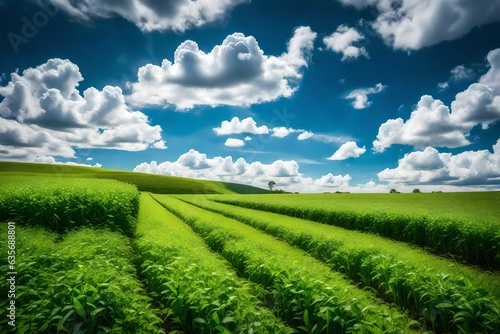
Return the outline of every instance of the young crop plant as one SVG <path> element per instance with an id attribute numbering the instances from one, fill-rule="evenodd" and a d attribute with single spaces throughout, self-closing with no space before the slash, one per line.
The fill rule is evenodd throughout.
<path id="1" fill-rule="evenodd" d="M 140 259 L 142 274 L 152 295 L 164 308 L 168 308 L 171 321 L 171 329 L 189 333 L 290 333 L 294 331 L 284 326 L 281 320 L 275 317 L 270 310 L 259 306 L 260 302 L 251 292 L 259 292 L 256 286 L 238 278 L 225 261 L 209 249 L 202 240 L 185 224 L 156 202 L 149 194 L 143 193 L 140 198 L 140 209 L 135 242 Z"/>
<path id="2" fill-rule="evenodd" d="M 128 238 L 118 233 L 102 230 L 84 229 L 69 233 L 61 242 L 58 234 L 38 228 L 16 226 L 16 233 L 16 311 L 15 328 L 7 324 L 8 318 L 3 316 L 0 320 L 1 333 L 146 333 L 157 334 L 164 333 L 161 329 L 162 320 L 151 306 L 150 301 L 136 275 L 136 270 L 130 261 L 134 254 Z M 7 281 L 2 279 L 0 283 L 0 306 L 4 311 L 7 307 Z M 2 241 L 0 270 L 7 273 L 5 246 Z M 5 223 L 0 223 L 0 234 L 5 236 L 7 231 Z"/>
<path id="3" fill-rule="evenodd" d="M 180 199 L 204 209 L 219 213 L 242 222 L 286 241 L 290 244 L 302 249 L 332 266 L 332 268 L 345 274 L 350 278 L 365 285 L 375 288 L 383 298 L 392 300 L 400 307 L 418 315 L 428 328 L 439 333 L 471 332 L 494 333 L 500 331 L 500 289 L 500 281 L 498 275 L 490 275 L 440 259 L 417 249 L 376 236 L 295 218 L 228 205 L 206 200 L 201 197 L 181 196 Z"/>
<path id="4" fill-rule="evenodd" d="M 42 227 L 58 233 L 62 233 L 82 227 L 106 228 L 132 235 L 138 210 L 138 199 L 139 193 L 136 187 L 131 185 L 112 180 L 82 179 L 74 178 L 68 179 L 32 176 L 28 177 L 12 176 L 0 176 L 0 221 L 14 221 L 19 224 Z"/>
<path id="5" fill-rule="evenodd" d="M 500 192 L 473 194 L 407 194 L 395 197 L 388 194 L 310 195 L 286 196 L 244 196 L 228 197 L 218 196 L 212 198 L 219 202 L 306 219 L 347 229 L 373 233 L 395 240 L 414 244 L 438 254 L 446 254 L 462 261 L 488 269 L 500 270 L 500 222 L 498 218 L 498 202 L 500 198 Z M 456 212 L 450 212 L 449 207 L 453 207 Z M 476 197 L 479 204 L 474 208 Z"/>
<path id="6" fill-rule="evenodd" d="M 157 201 L 184 221 L 213 249 L 227 259 L 240 275 L 261 286 L 268 291 L 268 305 L 293 328 L 304 333 L 410 333 L 412 327 L 418 325 L 404 314 L 376 299 L 370 292 L 361 290 L 349 284 L 342 275 L 331 272 L 326 265 L 278 240 L 241 223 L 218 214 L 207 211 L 168 196 L 152 195 Z"/>

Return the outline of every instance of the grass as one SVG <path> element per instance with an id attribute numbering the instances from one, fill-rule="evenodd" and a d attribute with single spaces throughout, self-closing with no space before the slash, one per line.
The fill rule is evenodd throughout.
<path id="1" fill-rule="evenodd" d="M 136 243 L 141 264 L 140 267 L 150 292 L 164 308 L 169 308 L 174 324 L 172 328 L 188 333 L 291 333 L 291 329 L 286 327 L 268 309 L 258 306 L 261 302 L 251 293 L 257 287 L 237 277 L 235 272 L 231 270 L 227 262 L 210 250 L 201 239 L 185 224 L 166 210 L 147 194 L 142 193 L 141 198 Z"/>
<path id="2" fill-rule="evenodd" d="M 269 193 L 268 190 L 250 186 L 230 183 L 200 180 L 179 177 L 140 173 L 89 167 L 47 164 L 30 163 L 8 162 L 0 162 L 0 175 L 19 176 L 37 176 L 41 175 L 55 179 L 81 178 L 100 179 L 112 179 L 132 184 L 142 191 L 164 194 L 232 194 L 236 193 L 247 194 L 256 194 Z"/>
<path id="3" fill-rule="evenodd" d="M 378 234 L 396 240 L 416 244 L 439 254 L 447 254 L 469 263 L 496 270 L 500 270 L 500 205 L 500 192 L 488 193 L 384 194 L 342 194 L 320 195 L 282 195 L 214 197 L 216 201 L 272 212 L 338 226 L 349 229 Z"/>
<path id="4" fill-rule="evenodd" d="M 135 227 L 135 220 L 138 210 L 138 201 L 139 193 L 135 186 L 112 180 L 96 180 L 75 178 L 69 179 L 55 179 L 48 177 L 24 177 L 0 176 L 0 182 L 3 186 L 0 190 L 0 221 L 14 221 L 20 224 L 43 227 L 59 233 L 86 226 L 90 226 L 100 228 L 105 227 L 131 235 Z"/>
<path id="5" fill-rule="evenodd" d="M 195 196 L 180 196 L 179 198 L 202 208 L 213 211 L 238 220 L 283 240 L 308 252 L 354 280 L 363 284 L 375 288 L 383 297 L 391 300 L 403 309 L 407 309 L 419 315 L 430 329 L 436 332 L 471 332 L 494 333 L 500 331 L 500 303 L 498 298 L 500 294 L 500 276 L 480 272 L 434 256 L 404 244 L 388 240 L 378 236 L 343 229 L 310 221 L 208 201 Z"/>
<path id="6" fill-rule="evenodd" d="M 328 267 L 302 252 L 239 222 L 201 209 L 168 196 L 153 195 L 159 202 L 169 210 L 181 218 L 216 251 L 226 258 L 240 275 L 265 288 L 269 294 L 268 305 L 292 327 L 306 333 L 407 333 L 415 323 L 409 320 L 407 316 L 375 299 L 371 293 L 360 290 L 350 284 L 340 275 L 331 272 Z"/>
<path id="7" fill-rule="evenodd" d="M 70 233 L 59 243 L 59 235 L 42 229 L 16 226 L 16 272 L 16 328 L 7 325 L 8 317 L 1 317 L 0 324 L 3 333 L 152 333 L 164 333 L 160 328 L 162 321 L 151 307 L 150 301 L 136 275 L 136 271 L 131 261 L 134 256 L 128 238 L 118 233 L 102 230 L 84 229 Z M 7 307 L 7 281 L 3 278 L 0 283 L 0 306 L 4 311 Z M 4 273 L 8 272 L 6 243 L 1 243 L 0 269 Z M 7 224 L 0 222 L 0 235 L 7 235 Z"/>

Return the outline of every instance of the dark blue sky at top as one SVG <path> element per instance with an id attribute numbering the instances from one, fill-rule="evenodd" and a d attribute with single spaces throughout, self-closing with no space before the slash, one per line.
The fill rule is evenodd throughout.
<path id="1" fill-rule="evenodd" d="M 32 1 L 0 1 L 0 72 L 7 76 L 0 85 L 8 84 L 10 73 L 39 65 L 52 58 L 68 59 L 79 67 L 84 79 L 78 88 L 82 92 L 89 87 L 100 89 L 107 85 L 119 86 L 127 93 L 126 83 L 137 81 L 138 68 L 149 63 L 159 66 L 164 58 L 173 61 L 174 50 L 185 40 L 193 40 L 207 53 L 232 33 L 238 32 L 255 37 L 265 54 L 278 56 L 284 52 L 295 27 L 308 26 L 318 34 L 311 60 L 300 83 L 299 89 L 292 97 L 246 107 L 221 106 L 215 108 L 204 106 L 180 113 L 173 108 L 133 107 L 147 114 L 152 125 L 162 125 L 162 136 L 168 146 L 167 150 L 147 150 L 135 152 L 97 149 L 77 149 L 76 159 L 59 159 L 84 163 L 86 157 L 91 156 L 106 168 L 130 170 L 142 162 L 174 160 L 192 148 L 211 157 L 222 156 L 243 157 L 249 162 L 271 163 L 277 159 L 298 161 L 302 174 L 315 178 L 325 174 L 350 174 L 353 179 L 352 184 L 365 183 L 372 179 L 377 181 L 377 173 L 386 168 L 396 168 L 398 159 L 416 149 L 407 145 L 393 145 L 382 153 L 373 153 L 371 149 L 380 125 L 390 119 L 401 117 L 406 120 L 422 95 L 429 94 L 449 106 L 457 93 L 464 90 L 488 70 L 486 56 L 490 50 L 500 47 L 500 21 L 474 29 L 464 37 L 409 52 L 390 48 L 366 23 L 374 19 L 373 9 L 358 10 L 353 7 L 346 7 L 333 0 L 302 1 L 298 0 L 276 1 L 257 0 L 235 7 L 224 19 L 179 33 L 169 31 L 144 33 L 133 24 L 119 17 L 95 19 L 90 23 L 82 24 L 61 11 L 48 21 L 27 44 L 20 44 L 16 54 L 7 36 L 8 32 L 21 33 L 23 16 L 30 20 L 41 9 Z M 241 119 L 251 116 L 259 125 L 287 126 L 333 136 L 342 136 L 353 139 L 359 147 L 366 146 L 367 152 L 359 158 L 339 161 L 325 160 L 338 149 L 341 143 L 326 143 L 315 140 L 298 141 L 293 134 L 281 139 L 255 136 L 244 148 L 230 148 L 223 145 L 228 136 L 216 136 L 212 129 L 235 116 Z M 365 47 L 370 58 L 361 57 L 353 60 L 341 61 L 341 55 L 325 49 L 322 39 L 334 32 L 341 23 L 356 28 L 365 36 L 365 40 L 356 45 Z M 472 145 L 454 149 L 440 148 L 439 152 L 459 153 L 465 150 L 490 150 L 499 138 L 500 126 L 499 121 L 485 131 L 476 126 L 471 133 Z M 353 89 L 372 87 L 379 82 L 388 87 L 379 94 L 370 95 L 371 106 L 357 111 L 345 97 Z M 472 79 L 450 84 L 450 89 L 439 91 L 437 84 L 450 80 L 450 69 L 462 64 L 476 71 Z M 288 124 L 276 117 L 276 112 L 292 115 Z M 244 134 L 230 136 L 243 139 Z M 366 20 L 364 25 L 360 26 L 359 19 Z"/>

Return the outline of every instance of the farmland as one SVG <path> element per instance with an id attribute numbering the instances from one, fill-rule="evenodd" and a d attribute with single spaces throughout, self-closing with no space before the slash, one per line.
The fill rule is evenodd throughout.
<path id="1" fill-rule="evenodd" d="M 0 232 L 2 236 L 0 266 L 3 275 L 9 272 L 7 236 L 12 225 L 8 221 L 15 222 L 16 240 L 16 329 L 8 324 L 9 318 L 0 318 L 0 333 L 356 333 L 496 333 L 500 331 L 500 277 L 498 271 L 500 242 L 499 193 L 427 194 L 409 194 L 237 195 L 236 190 L 249 191 L 243 186 L 211 185 L 207 195 L 180 189 L 190 185 L 189 180 L 166 179 L 181 183 L 163 186 L 161 193 L 147 192 L 132 175 L 127 183 L 87 175 L 70 167 L 66 177 L 53 177 L 43 168 L 37 170 L 0 173 Z M 3 278 L 0 284 L 0 307 L 7 310 L 9 282 Z"/>
<path id="2" fill-rule="evenodd" d="M 42 176 L 54 179 L 86 178 L 95 179 L 109 179 L 124 182 L 135 185 L 141 191 L 145 191 L 163 194 L 256 194 L 270 193 L 267 190 L 251 186 L 231 183 L 200 180 L 171 176 L 167 176 L 123 171 L 81 166 L 53 165 L 33 163 L 5 162 L 0 161 L 0 174 L 6 176 Z"/>

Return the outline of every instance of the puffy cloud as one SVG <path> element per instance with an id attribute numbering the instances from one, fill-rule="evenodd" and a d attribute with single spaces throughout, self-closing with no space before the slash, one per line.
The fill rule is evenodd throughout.
<path id="1" fill-rule="evenodd" d="M 168 161 L 160 163 L 153 161 L 149 163 L 144 162 L 135 167 L 134 171 L 165 175 L 188 177 L 211 180 L 229 182 L 235 182 L 257 186 L 263 188 L 267 188 L 267 184 L 270 180 L 274 180 L 277 184 L 277 188 L 289 191 L 320 192 L 327 190 L 331 190 L 332 187 L 339 189 L 348 189 L 348 184 L 351 179 L 350 175 L 334 175 L 330 173 L 317 179 L 306 177 L 299 172 L 299 164 L 293 160 L 287 161 L 279 160 L 266 164 L 257 161 L 250 163 L 241 158 L 235 160 L 230 156 L 209 158 L 204 154 L 192 149 L 190 151 L 180 156 L 178 160 L 172 162 Z"/>
<path id="2" fill-rule="evenodd" d="M 344 143 L 332 156 L 327 159 L 330 160 L 345 160 L 349 158 L 358 158 L 360 155 L 365 153 L 366 151 L 365 147 L 359 148 L 356 143 L 357 142 L 351 141 Z"/>
<path id="3" fill-rule="evenodd" d="M 167 149 L 167 148 L 166 144 L 164 140 L 160 140 L 155 142 L 154 142 L 152 146 L 153 148 L 160 149 Z"/>
<path id="4" fill-rule="evenodd" d="M 297 139 L 300 140 L 306 140 L 314 136 L 314 133 L 310 131 L 304 131 L 298 135 Z"/>
<path id="5" fill-rule="evenodd" d="M 451 76 L 450 80 L 454 81 L 458 81 L 471 79 L 474 75 L 474 70 L 468 68 L 463 65 L 458 65 L 450 71 L 451 75 Z"/>
<path id="6" fill-rule="evenodd" d="M 254 121 L 252 117 L 248 117 L 240 121 L 239 117 L 233 117 L 230 122 L 225 120 L 221 122 L 221 126 L 213 129 L 217 135 L 226 135 L 246 133 L 257 134 L 268 134 L 269 130 L 267 126 L 264 125 L 257 127 L 257 123 Z"/>
<path id="7" fill-rule="evenodd" d="M 351 178 L 352 177 L 348 174 L 344 175 L 345 176 L 339 175 L 334 175 L 330 173 L 327 174 L 318 179 L 314 181 L 314 184 L 319 186 L 322 187 L 347 187 Z"/>
<path id="8" fill-rule="evenodd" d="M 111 0 L 82 0 L 78 1 L 64 0 L 50 0 L 53 4 L 62 9 L 72 16 L 82 20 L 89 21 L 93 17 L 101 17 L 120 16 L 133 23 L 143 31 L 148 32 L 153 31 L 172 30 L 181 32 L 193 27 L 199 27 L 207 23 L 221 19 L 228 12 L 234 7 L 247 1 L 243 0 L 199 0 L 195 1 L 187 0 L 162 1 L 154 0 L 123 0 L 119 1 Z"/>
<path id="9" fill-rule="evenodd" d="M 362 8 L 375 5 L 379 13 L 373 24 L 374 29 L 381 35 L 385 42 L 396 49 L 416 50 L 442 42 L 460 38 L 476 27 L 500 20 L 500 2 L 489 0 L 476 0 L 472 1 L 454 0 L 384 0 L 380 1 L 370 0 L 338 0 L 347 5 L 352 5 L 358 8 Z"/>
<path id="10" fill-rule="evenodd" d="M 377 174 L 381 181 L 387 181 L 393 184 L 437 184 L 467 186 L 473 186 L 496 185 L 500 184 L 500 139 L 493 147 L 493 153 L 487 150 L 471 151 L 467 151 L 454 155 L 447 153 L 439 153 L 434 147 L 427 147 L 422 151 L 413 152 L 406 155 L 398 161 L 398 166 L 393 169 L 386 169 Z"/>
<path id="11" fill-rule="evenodd" d="M 379 83 L 373 87 L 358 89 L 354 90 L 347 95 L 345 99 L 351 99 L 353 100 L 352 104 L 355 109 L 363 109 L 371 106 L 372 102 L 368 100 L 368 95 L 375 94 L 382 92 L 387 86 Z"/>
<path id="12" fill-rule="evenodd" d="M 443 83 L 438 83 L 438 87 L 440 91 L 441 91 L 445 90 L 449 88 L 449 83 L 447 82 L 441 82 Z"/>
<path id="13" fill-rule="evenodd" d="M 302 69 L 307 66 L 316 35 L 309 27 L 298 27 L 289 42 L 287 52 L 278 57 L 265 55 L 254 37 L 237 33 L 227 36 L 221 45 L 217 45 L 208 53 L 200 50 L 197 43 L 187 40 L 180 45 L 175 52 L 173 63 L 165 58 L 160 66 L 148 64 L 138 70 L 138 82 L 127 84 L 131 92 L 127 100 L 138 106 L 159 106 L 166 107 L 172 105 L 179 109 L 190 109 L 198 105 L 217 106 L 221 105 L 244 106 L 276 100 L 281 97 L 290 97 L 298 88 L 298 84 L 302 76 Z"/>
<path id="14" fill-rule="evenodd" d="M 479 124 L 485 129 L 500 118 L 500 84 L 496 81 L 500 76 L 500 48 L 490 52 L 488 56 L 491 66 L 487 73 L 476 83 L 470 85 L 465 91 L 458 93 L 451 105 L 451 109 L 442 102 L 428 95 L 423 95 L 409 119 L 405 121 L 401 118 L 391 119 L 380 126 L 377 138 L 373 143 L 375 151 L 382 152 L 393 144 L 399 144 L 412 145 L 418 148 L 423 148 L 427 146 L 455 148 L 471 144 L 467 138 L 472 128 Z"/>
<path id="15" fill-rule="evenodd" d="M 412 112 L 410 118 L 406 122 L 401 118 L 391 119 L 380 126 L 377 137 L 373 144 L 375 151 L 382 152 L 388 147 L 394 144 L 401 144 L 412 145 L 416 147 L 434 146 L 455 148 L 470 144 L 461 128 L 452 123 L 449 108 L 443 104 L 440 100 L 434 100 L 429 94 L 421 97 L 416 109 Z"/>
<path id="16" fill-rule="evenodd" d="M 287 136 L 292 133 L 300 131 L 292 128 L 282 127 L 274 127 L 272 130 L 272 136 L 274 137 L 283 138 Z"/>
<path id="17" fill-rule="evenodd" d="M 341 53 L 342 55 L 341 61 L 348 59 L 355 59 L 361 56 L 369 57 L 368 53 L 364 47 L 357 47 L 352 44 L 360 41 L 365 38 L 354 28 L 350 28 L 345 25 L 340 25 L 335 32 L 330 35 L 325 37 L 323 41 L 327 48 L 337 53 Z"/>
<path id="18" fill-rule="evenodd" d="M 292 133 L 300 133 L 297 137 L 298 140 L 305 140 L 316 136 L 313 132 L 300 129 L 296 129 L 289 127 L 275 127 L 270 129 L 269 127 L 265 125 L 257 126 L 256 122 L 251 116 L 241 120 L 237 117 L 233 117 L 230 121 L 224 120 L 219 127 L 213 128 L 214 132 L 218 135 L 229 135 L 247 133 L 258 135 L 270 134 L 274 137 L 283 138 Z M 243 146 L 245 144 L 240 140 L 235 141 L 231 138 L 226 141 L 226 146 L 237 147 Z M 318 135 L 318 140 L 324 141 L 322 135 Z M 244 140 L 249 142 L 252 138 L 248 136 Z M 328 139 L 330 137 L 324 136 Z"/>
<path id="19" fill-rule="evenodd" d="M 232 138 L 228 138 L 225 143 L 224 145 L 228 147 L 242 147 L 245 145 L 245 141 L 238 139 Z"/>
<path id="20" fill-rule="evenodd" d="M 16 72 L 11 74 L 11 80 L 4 86 L 0 86 L 0 95 L 4 97 L 0 104 L 0 115 L 2 119 L 0 146 L 0 158 L 5 159 L 31 160 L 38 155 L 74 157 L 74 148 L 104 148 L 136 151 L 145 149 L 161 140 L 161 127 L 149 125 L 148 116 L 138 111 L 133 111 L 126 103 L 120 87 L 106 86 L 100 91 L 92 87 L 85 90 L 82 97 L 77 88 L 83 79 L 78 67 L 68 60 L 50 59 L 44 64 L 24 70 L 21 75 Z"/>
<path id="21" fill-rule="evenodd" d="M 500 48 L 498 48 L 493 50 L 488 53 L 487 57 L 490 67 L 486 74 L 481 77 L 479 82 L 490 87 L 497 96 L 500 95 Z"/>

